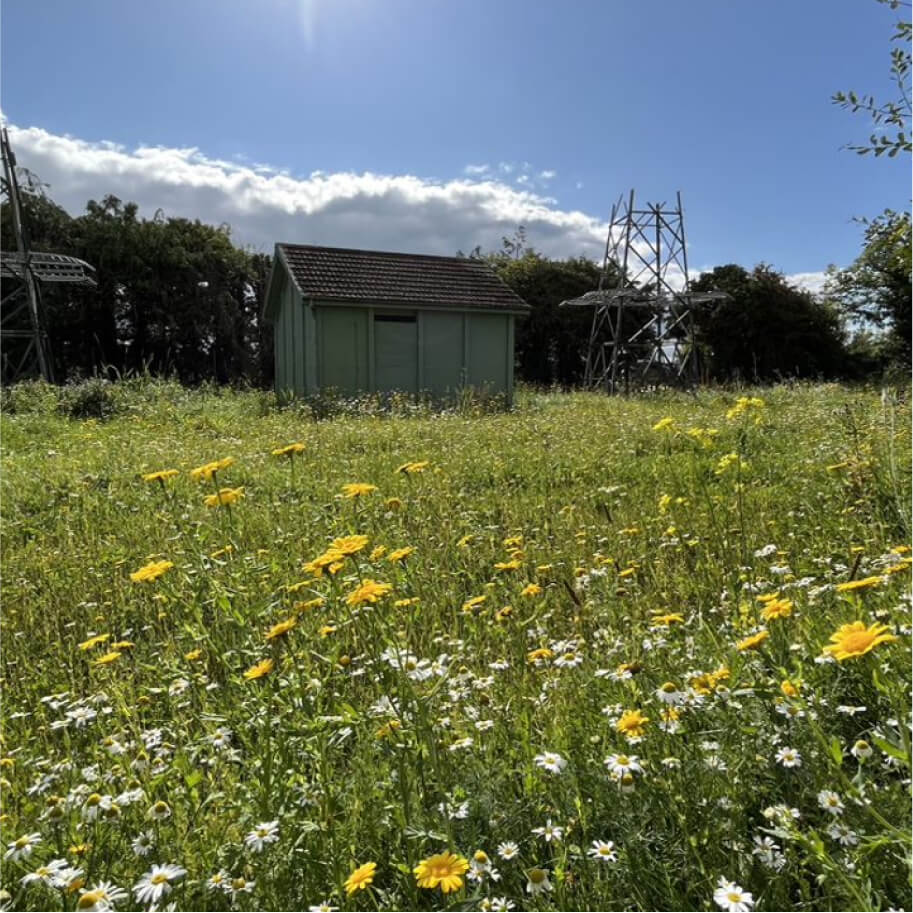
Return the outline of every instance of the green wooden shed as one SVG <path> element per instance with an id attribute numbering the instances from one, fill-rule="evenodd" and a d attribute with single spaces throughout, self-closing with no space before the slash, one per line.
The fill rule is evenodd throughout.
<path id="1" fill-rule="evenodd" d="M 502 282 L 486 262 L 474 259 L 359 250 L 278 243 L 270 273 L 262 315 L 274 324 L 275 387 L 278 392 L 306 394 L 329 388 L 343 393 L 401 391 L 445 397 L 465 388 L 513 396 L 514 320 L 529 313 L 530 307 Z"/>

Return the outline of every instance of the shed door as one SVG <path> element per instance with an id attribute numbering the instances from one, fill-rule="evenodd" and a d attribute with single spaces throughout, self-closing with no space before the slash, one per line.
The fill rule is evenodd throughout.
<path id="1" fill-rule="evenodd" d="M 375 390 L 380 391 L 399 390 L 409 392 L 418 392 L 418 342 L 417 321 L 415 315 L 389 314 L 375 314 L 374 319 L 375 377 Z"/>

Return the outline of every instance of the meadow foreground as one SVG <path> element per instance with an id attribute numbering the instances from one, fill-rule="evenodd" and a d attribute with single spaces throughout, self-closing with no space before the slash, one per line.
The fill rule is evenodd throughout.
<path id="1" fill-rule="evenodd" d="M 148 382 L 116 387 L 109 421 L 59 415 L 56 393 L 39 387 L 13 391 L 2 419 L 3 608 L 2 885 L 11 909 L 346 910 L 877 910 L 910 907 L 910 409 L 895 397 L 826 386 L 631 399 L 525 393 L 511 414 L 349 415 L 318 423 L 257 393 L 195 392 Z"/>

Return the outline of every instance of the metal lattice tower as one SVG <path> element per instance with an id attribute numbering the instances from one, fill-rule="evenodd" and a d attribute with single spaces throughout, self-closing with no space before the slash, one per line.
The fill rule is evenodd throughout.
<path id="1" fill-rule="evenodd" d="M 635 209 L 635 193 L 632 188 L 626 202 L 622 196 L 612 207 L 602 272 L 597 290 L 564 302 L 560 305 L 593 307 L 593 317 L 585 367 L 584 383 L 587 388 L 617 393 L 621 384 L 626 391 L 653 382 L 685 386 L 697 382 L 698 368 L 694 339 L 693 304 L 727 297 L 723 292 L 694 293 L 690 291 L 681 193 L 677 193 L 675 208 L 667 207 L 665 202 Z"/>
<path id="2" fill-rule="evenodd" d="M 0 151 L 3 167 L 2 190 L 10 210 L 10 221 L 16 244 L 16 252 L 0 251 L 0 276 L 4 281 L 4 290 L 0 305 L 0 354 L 3 382 L 12 382 L 20 378 L 37 374 L 49 382 L 54 380 L 47 334 L 42 319 L 40 283 L 65 283 L 94 286 L 94 269 L 82 260 L 66 255 L 31 251 L 22 219 L 22 211 L 15 157 L 10 147 L 6 127 L 0 131 Z"/>

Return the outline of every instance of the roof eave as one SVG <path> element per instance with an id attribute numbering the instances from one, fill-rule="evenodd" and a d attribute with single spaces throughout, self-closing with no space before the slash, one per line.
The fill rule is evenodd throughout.
<path id="1" fill-rule="evenodd" d="M 374 297 L 365 298 L 334 297 L 322 295 L 315 295 L 308 300 L 312 306 L 323 304 L 341 306 L 358 306 L 362 307 L 378 305 L 393 308 L 416 308 L 432 310 L 449 311 L 484 312 L 488 313 L 511 314 L 522 316 L 528 315 L 532 310 L 531 306 L 522 301 L 515 305 L 491 306 L 432 302 L 425 299 L 418 300 L 386 299 Z"/>

